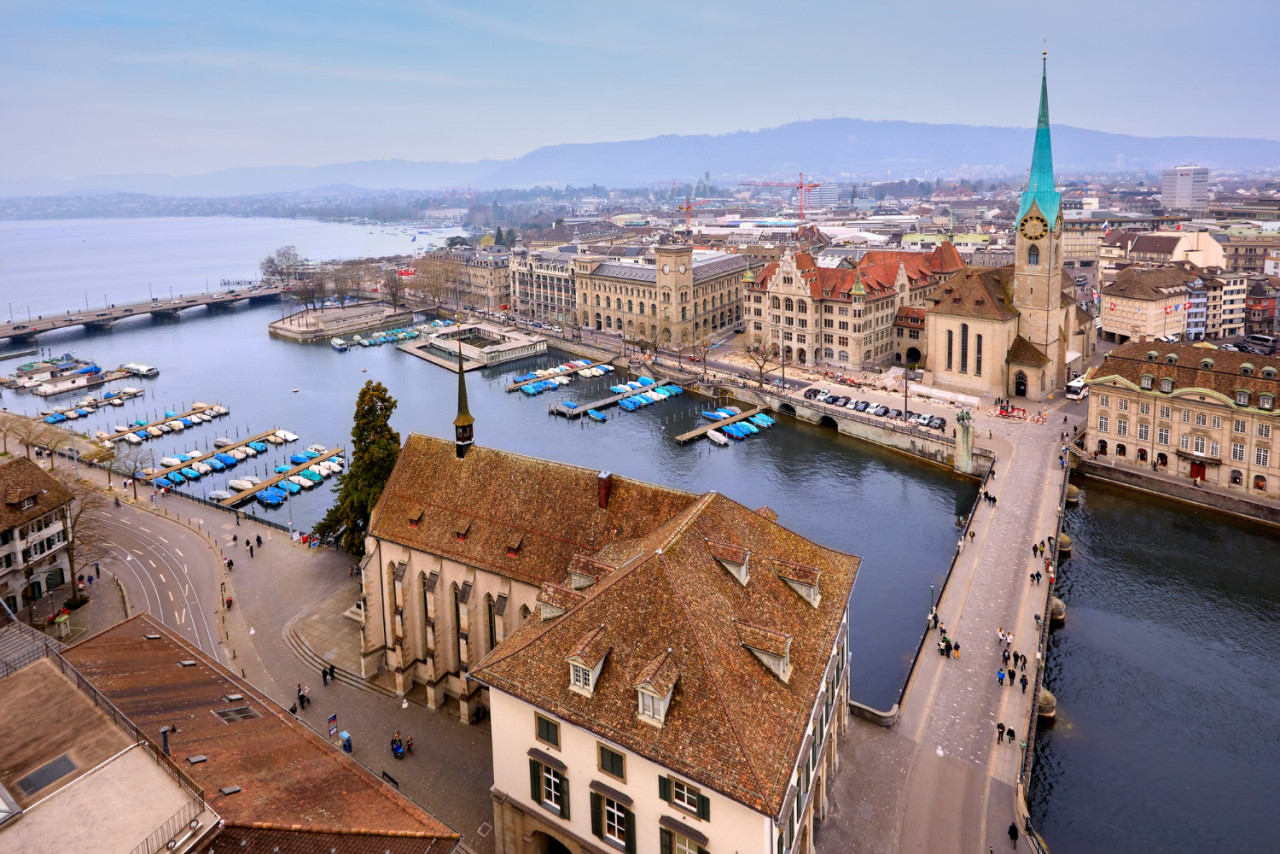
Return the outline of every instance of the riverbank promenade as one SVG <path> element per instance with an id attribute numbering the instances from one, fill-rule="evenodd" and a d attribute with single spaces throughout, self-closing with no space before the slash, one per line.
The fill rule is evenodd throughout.
<path id="1" fill-rule="evenodd" d="M 832 784 L 830 816 L 816 828 L 815 849 L 860 852 L 917 852 L 935 854 L 1013 850 L 1008 832 L 1011 823 L 1018 825 L 1020 850 L 1028 850 L 1024 793 L 1019 791 L 1039 662 L 1037 614 L 1043 616 L 1050 577 L 1045 573 L 1039 586 L 1031 584 L 1030 573 L 1045 566 L 1030 547 L 1054 534 L 1064 472 L 1057 459 L 1062 449 L 1061 432 L 1075 430 L 1079 417 L 1052 409 L 1046 424 L 1002 421 L 985 415 L 977 418 L 978 445 L 996 454 L 995 475 L 986 488 L 998 500 L 995 505 L 981 501 L 938 606 L 940 624 L 960 647 L 958 657 L 945 658 L 938 653 L 939 630 L 931 629 L 909 678 L 896 725 L 887 728 L 856 718 L 841 751 L 841 767 Z M 997 632 L 1002 629 L 1015 637 L 1008 649 L 1028 656 L 1026 694 L 1016 680 L 1001 687 L 996 675 L 1005 665 Z M 1001 736 L 998 723 L 1014 728 L 1014 742 Z M 921 625 L 927 616 L 922 595 Z"/>

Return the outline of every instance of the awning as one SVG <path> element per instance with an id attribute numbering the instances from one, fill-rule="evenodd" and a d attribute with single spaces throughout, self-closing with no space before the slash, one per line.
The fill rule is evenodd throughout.
<path id="1" fill-rule="evenodd" d="M 1072 350 L 1068 350 L 1066 354 L 1066 362 L 1068 365 L 1082 358 L 1082 353 Z"/>

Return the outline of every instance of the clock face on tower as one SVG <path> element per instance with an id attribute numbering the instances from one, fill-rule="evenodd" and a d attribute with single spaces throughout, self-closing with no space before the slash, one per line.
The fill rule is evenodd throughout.
<path id="1" fill-rule="evenodd" d="M 1048 223 L 1044 218 L 1038 215 L 1030 215 L 1025 218 L 1020 225 L 1019 230 L 1023 237 L 1029 240 L 1038 240 L 1044 237 L 1048 232 Z"/>

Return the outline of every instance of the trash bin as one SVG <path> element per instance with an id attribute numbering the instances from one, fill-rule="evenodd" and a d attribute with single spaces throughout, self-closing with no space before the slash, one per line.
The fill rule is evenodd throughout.
<path id="1" fill-rule="evenodd" d="M 343 751 L 349 754 L 352 753 L 352 742 L 350 734 L 346 731 L 339 732 L 339 735 Z"/>

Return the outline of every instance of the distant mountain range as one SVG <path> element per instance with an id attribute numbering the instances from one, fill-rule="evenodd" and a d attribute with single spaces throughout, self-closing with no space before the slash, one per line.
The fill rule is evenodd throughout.
<path id="1" fill-rule="evenodd" d="M 773 128 L 716 135 L 668 135 L 641 140 L 544 146 L 515 159 L 460 163 L 396 160 L 354 162 L 312 167 L 250 167 L 182 177 L 148 174 L 87 176 L 67 181 L 43 178 L 0 179 L 0 196 L 31 196 L 110 191 L 170 196 L 215 197 L 294 192 L 344 184 L 372 190 L 426 190 L 467 185 L 480 189 L 600 184 L 612 187 L 638 186 L 677 179 L 688 182 L 710 171 L 714 183 L 750 178 L 791 177 L 801 171 L 819 181 L 951 177 L 996 177 L 1024 173 L 1032 150 L 1033 129 L 836 118 L 797 122 Z M 1059 174 L 1093 174 L 1162 169 L 1185 162 L 1217 169 L 1242 170 L 1280 166 L 1280 140 L 1202 137 L 1137 137 L 1059 125 L 1053 127 L 1054 159 Z"/>

